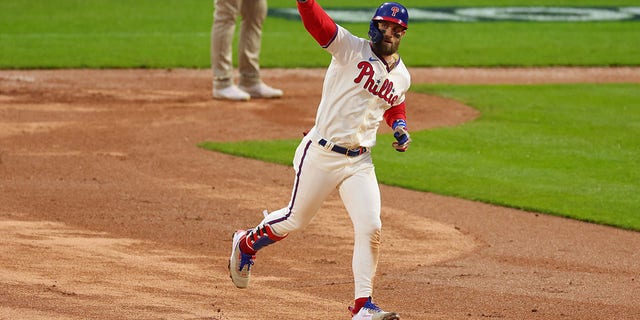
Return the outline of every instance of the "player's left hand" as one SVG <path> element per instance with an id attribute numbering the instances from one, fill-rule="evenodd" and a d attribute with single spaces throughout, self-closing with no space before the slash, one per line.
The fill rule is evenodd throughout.
<path id="1" fill-rule="evenodd" d="M 397 140 L 391 145 L 399 152 L 405 152 L 409 146 L 412 140 L 411 140 L 409 132 L 406 129 L 406 122 L 403 120 L 397 120 L 394 124 L 393 128 L 394 130 L 394 138 Z"/>

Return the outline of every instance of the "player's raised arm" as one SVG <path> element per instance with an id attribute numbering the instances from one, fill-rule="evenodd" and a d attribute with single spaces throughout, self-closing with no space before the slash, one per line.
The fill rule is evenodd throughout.
<path id="1" fill-rule="evenodd" d="M 337 34 L 337 25 L 333 20 L 321 7 L 315 0 L 297 0 L 298 10 L 301 16 L 302 21 L 306 29 L 323 48 L 327 48 Z"/>

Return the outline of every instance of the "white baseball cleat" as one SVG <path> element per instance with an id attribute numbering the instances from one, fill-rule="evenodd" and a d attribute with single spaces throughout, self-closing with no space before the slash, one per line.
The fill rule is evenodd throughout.
<path id="1" fill-rule="evenodd" d="M 239 230 L 234 233 L 232 244 L 233 245 L 228 267 L 232 281 L 238 288 L 248 288 L 251 271 L 251 267 L 254 263 L 255 256 L 243 253 L 240 249 L 239 244 L 240 241 L 247 232 L 244 230 Z"/>
<path id="2" fill-rule="evenodd" d="M 370 297 L 369 299 L 361 309 L 357 313 L 352 315 L 352 320 L 400 320 L 400 316 L 394 312 L 386 312 L 381 309 L 372 302 Z"/>
<path id="3" fill-rule="evenodd" d="M 234 85 L 225 88 L 219 89 L 214 88 L 213 93 L 213 97 L 216 99 L 220 99 L 238 101 L 246 101 L 250 100 L 250 94 L 242 90 L 238 87 Z"/>
<path id="4" fill-rule="evenodd" d="M 283 91 L 279 89 L 273 88 L 261 82 L 260 83 L 249 87 L 243 86 L 239 86 L 240 89 L 249 94 L 251 98 L 279 98 L 283 96 Z"/>

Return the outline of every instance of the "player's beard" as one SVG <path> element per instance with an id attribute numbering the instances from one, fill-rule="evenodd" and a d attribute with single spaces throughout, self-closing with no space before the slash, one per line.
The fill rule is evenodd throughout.
<path id="1" fill-rule="evenodd" d="M 384 39 L 375 44 L 374 42 L 373 46 L 375 50 L 376 53 L 381 56 L 389 56 L 396 53 L 399 49 L 400 41 L 394 42 L 392 41 L 391 43 L 387 42 Z"/>

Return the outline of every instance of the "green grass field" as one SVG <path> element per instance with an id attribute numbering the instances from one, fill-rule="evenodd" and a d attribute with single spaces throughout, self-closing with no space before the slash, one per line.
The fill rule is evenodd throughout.
<path id="1" fill-rule="evenodd" d="M 517 208 L 563 216 L 640 231 L 640 172 L 637 168 L 640 160 L 640 98 L 640 84 L 610 84 L 604 85 L 576 84 L 569 85 L 470 86 L 418 85 L 415 90 L 457 99 L 480 110 L 482 115 L 478 120 L 461 126 L 412 133 L 413 144 L 407 153 L 399 154 L 389 147 L 394 138 L 390 135 L 381 135 L 374 151 L 374 162 L 381 183 Z M 205 148 L 289 165 L 298 140 L 285 141 L 226 143 L 207 142 L 200 145 Z M 253 152 L 266 147 L 273 152 Z"/>
<path id="2" fill-rule="evenodd" d="M 414 90 L 460 99 L 481 111 L 481 119 L 461 126 L 413 133 L 414 143 L 408 153 L 399 155 L 390 148 L 391 136 L 381 135 L 374 157 L 379 177 L 382 183 L 563 216 L 640 231 L 640 169 L 640 138 L 640 88 L 637 84 L 527 86 L 428 86 L 416 84 Z M 208 68 L 213 1 L 175 0 L 90 0 L 30 1 L 0 1 L 0 69 L 62 68 Z M 583 66 L 640 65 L 640 21 L 619 22 L 490 22 L 456 23 L 424 22 L 412 23 L 400 50 L 408 66 Z M 299 21 L 269 17 L 264 27 L 262 67 L 326 67 L 330 58 L 306 32 Z M 284 141 L 229 143 L 202 143 L 204 147 L 289 165 L 297 140 Z M 605 1 L 531 0 L 525 1 L 477 0 L 455 2 L 455 6 L 638 6 L 637 1 Z M 407 7 L 452 7 L 450 1 L 403 0 Z M 319 1 L 325 7 L 363 7 L 360 0 Z M 343 24 L 355 34 L 366 36 L 366 23 Z M 294 0 L 270 0 L 269 7 L 294 7 Z M 250 151 L 256 143 L 272 152 L 255 154 Z M 372 8 L 380 3 L 371 2 L 366 5 Z"/>
<path id="3" fill-rule="evenodd" d="M 153 68 L 205 68 L 209 66 L 210 35 L 213 6 L 213 1 L 141 0 L 136 1 L 114 0 L 0 1 L 0 68 L 128 68 L 132 67 Z M 479 22 L 475 23 L 440 23 L 422 22 L 412 23 L 401 49 L 404 59 L 412 66 L 512 66 L 585 65 L 640 65 L 640 21 L 622 22 L 576 23 Z M 318 49 L 316 44 L 298 21 L 269 17 L 264 26 L 263 48 L 261 60 L 263 67 L 324 67 L 329 59 L 326 53 Z M 637 5 L 637 1 L 538 1 L 485 1 L 457 1 L 454 6 L 518 5 L 627 6 Z M 426 1 L 410 0 L 402 2 L 409 7 L 452 6 L 448 1 Z M 331 1 L 320 1 L 326 7 L 363 7 L 362 1 Z M 368 25 L 364 23 L 344 23 L 356 35 L 366 36 Z M 295 0 L 269 1 L 271 7 L 294 7 Z M 368 2 L 372 11 L 378 2 Z"/>

